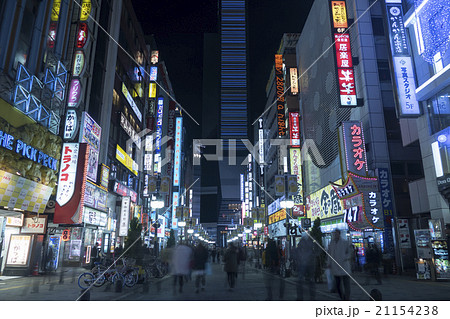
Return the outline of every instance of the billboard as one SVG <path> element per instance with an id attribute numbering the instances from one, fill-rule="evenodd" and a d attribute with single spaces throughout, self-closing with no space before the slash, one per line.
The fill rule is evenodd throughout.
<path id="1" fill-rule="evenodd" d="M 342 127 L 344 150 L 344 155 L 346 166 L 346 171 L 361 175 L 366 175 L 368 170 L 364 136 L 363 131 L 362 123 L 358 121 L 346 121 L 342 123 Z"/>
<path id="2" fill-rule="evenodd" d="M 137 167 L 137 163 L 122 149 L 119 145 L 115 145 L 117 146 L 116 153 L 116 159 L 132 172 L 137 176 L 138 174 Z"/>
<path id="3" fill-rule="evenodd" d="M 56 203 L 54 217 L 54 224 L 76 224 L 81 223 L 84 204 L 84 191 L 87 175 L 88 155 L 90 146 L 85 143 L 64 143 L 62 148 L 61 165 L 58 181 L 58 187 L 56 197 Z"/>
<path id="4" fill-rule="evenodd" d="M 124 197 L 122 198 L 121 209 L 120 217 L 119 232 L 119 236 L 127 236 L 128 232 L 129 221 L 130 205 L 130 197 Z"/>
<path id="5" fill-rule="evenodd" d="M 306 197 L 306 207 L 307 217 L 313 221 L 319 217 L 322 221 L 325 218 L 340 216 L 344 214 L 344 208 L 341 201 L 338 196 L 336 192 L 331 185 L 327 185 L 327 186 L 312 194 Z"/>
<path id="6" fill-rule="evenodd" d="M 301 152 L 300 148 L 290 148 L 290 172 L 292 175 L 296 175 L 297 179 L 297 193 L 293 196 L 294 202 L 294 206 L 292 210 L 293 217 L 297 217 L 304 216 L 304 211 L 303 188 L 302 175 L 301 156 Z"/>
<path id="7" fill-rule="evenodd" d="M 140 122 L 142 122 L 142 114 L 136 104 L 124 83 L 122 83 L 122 92 L 126 99 L 136 115 Z"/>
<path id="8" fill-rule="evenodd" d="M 177 117 L 176 119 L 175 140 L 174 161 L 174 169 L 173 182 L 173 186 L 179 186 L 180 184 L 180 176 L 181 156 L 182 134 L 183 117 Z"/>
<path id="9" fill-rule="evenodd" d="M 285 104 L 284 87 L 284 79 L 283 64 L 283 60 L 282 55 L 276 53 L 275 58 L 275 75 L 276 97 L 277 114 L 278 132 L 278 136 L 285 136 L 286 134 Z"/>
<path id="10" fill-rule="evenodd" d="M 290 134 L 290 138 L 291 146 L 294 147 L 300 147 L 300 130 L 299 117 L 299 113 L 297 112 L 289 112 L 289 118 Z"/>
<path id="11" fill-rule="evenodd" d="M 97 179 L 98 169 L 98 164 L 100 144 L 101 132 L 101 127 L 91 118 L 87 112 L 83 112 L 82 115 L 80 135 L 80 143 L 86 143 L 90 145 L 89 154 L 87 173 L 87 178 L 95 183 L 96 183 Z"/>

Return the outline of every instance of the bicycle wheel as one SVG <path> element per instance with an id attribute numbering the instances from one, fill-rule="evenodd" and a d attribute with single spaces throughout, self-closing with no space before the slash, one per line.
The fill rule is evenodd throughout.
<path id="1" fill-rule="evenodd" d="M 103 273 L 99 273 L 99 274 L 94 275 L 94 281 L 93 285 L 96 287 L 100 287 L 103 286 L 106 281 L 106 278 L 104 274 Z"/>
<path id="2" fill-rule="evenodd" d="M 80 275 L 78 279 L 78 284 L 81 289 L 86 289 L 90 288 L 93 283 L 95 279 L 94 275 L 90 273 L 84 273 Z"/>
<path id="3" fill-rule="evenodd" d="M 128 273 L 124 276 L 124 282 L 127 287 L 132 287 L 137 283 L 138 279 L 138 274 L 135 270 L 132 271 Z"/>
<path id="4" fill-rule="evenodd" d="M 121 284 L 124 285 L 124 278 L 120 273 L 116 272 L 112 277 L 112 283 L 115 284 L 117 280 L 119 280 L 123 283 Z"/>

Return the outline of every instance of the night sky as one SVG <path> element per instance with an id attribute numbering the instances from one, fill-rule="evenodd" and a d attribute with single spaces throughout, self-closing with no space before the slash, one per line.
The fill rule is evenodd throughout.
<path id="1" fill-rule="evenodd" d="M 217 33 L 219 24 L 218 17 L 218 0 L 176 0 L 164 1 L 142 0 L 132 0 L 139 21 L 145 34 L 154 34 L 160 54 L 160 60 L 165 61 L 177 100 L 201 125 L 201 108 L 202 94 L 208 94 L 202 91 L 202 85 L 203 33 Z M 248 0 L 247 22 L 249 63 L 248 67 L 249 75 L 248 81 L 249 87 L 249 120 L 251 124 L 263 110 L 266 102 L 265 89 L 272 67 L 275 54 L 279 46 L 283 33 L 300 33 L 312 4 L 313 0 Z M 188 125 L 195 130 L 194 137 L 200 137 L 200 130 L 196 130 L 194 126 Z"/>

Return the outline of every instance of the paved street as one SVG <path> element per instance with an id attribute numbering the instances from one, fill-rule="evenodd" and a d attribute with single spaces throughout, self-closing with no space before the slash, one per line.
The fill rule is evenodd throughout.
<path id="1" fill-rule="evenodd" d="M 115 292 L 115 287 L 104 286 L 99 288 L 93 288 L 90 292 L 90 300 L 97 301 L 116 301 L 120 300 L 137 301 L 257 301 L 264 301 L 267 297 L 264 280 L 263 272 L 247 265 L 245 273 L 239 273 L 235 290 L 230 292 L 226 284 L 226 275 L 223 271 L 223 265 L 212 264 L 213 273 L 207 277 L 205 290 L 195 294 L 194 281 L 188 281 L 185 285 L 182 293 L 173 290 L 173 279 L 170 275 L 162 279 L 152 279 L 148 292 L 144 292 L 143 284 L 139 284 L 132 288 L 124 287 L 122 292 Z M 81 268 L 69 268 L 60 273 L 30 277 L 22 277 L 16 278 L 0 277 L 0 300 L 6 301 L 25 300 L 43 300 L 54 301 L 59 300 L 72 301 L 77 300 L 80 294 L 80 290 L 77 285 L 77 276 L 85 270 Z M 382 285 L 376 285 L 372 278 L 371 285 L 361 285 L 367 292 L 376 287 L 382 292 L 384 301 L 403 301 L 424 300 L 437 301 L 450 300 L 450 282 L 417 281 L 410 275 L 384 277 Z M 280 278 L 273 278 L 273 300 L 281 300 L 292 301 L 296 300 L 296 281 L 293 277 L 284 279 L 284 295 L 282 300 L 279 294 Z M 326 283 L 316 284 L 316 300 L 338 301 L 337 293 L 328 293 Z M 352 282 L 351 293 L 351 300 L 370 300 L 367 295 L 356 283 Z M 354 276 L 358 283 L 364 283 L 365 279 L 364 275 L 357 272 Z M 304 298 L 309 301 L 309 295 L 306 289 Z"/>

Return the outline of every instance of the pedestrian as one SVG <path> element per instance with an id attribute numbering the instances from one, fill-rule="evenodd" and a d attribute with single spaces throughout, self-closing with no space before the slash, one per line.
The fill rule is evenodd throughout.
<path id="1" fill-rule="evenodd" d="M 382 284 L 380 272 L 379 274 L 379 268 L 381 260 L 381 253 L 376 244 L 370 244 L 366 253 L 366 270 L 367 274 L 365 283 L 367 286 L 370 282 L 370 278 L 373 277 L 375 278 L 378 284 Z"/>
<path id="2" fill-rule="evenodd" d="M 95 262 L 97 262 L 99 258 L 99 249 L 100 251 L 99 245 L 100 244 L 96 243 L 95 244 L 91 251 L 91 270 L 94 266 Z"/>
<path id="3" fill-rule="evenodd" d="M 314 243 L 310 236 L 307 232 L 303 232 L 302 237 L 297 247 L 294 251 L 294 257 L 297 263 L 298 274 L 297 295 L 297 300 L 303 300 L 303 286 L 307 284 L 309 288 L 309 292 L 310 300 L 315 300 L 315 284 L 314 275 L 317 257 L 319 248 Z"/>
<path id="4" fill-rule="evenodd" d="M 172 274 L 174 278 L 173 285 L 173 289 L 174 295 L 176 292 L 177 281 L 179 286 L 179 292 L 182 293 L 184 280 L 184 277 L 190 275 L 191 267 L 192 253 L 192 249 L 188 246 L 182 242 L 176 246 L 173 252 L 172 258 L 171 267 Z"/>
<path id="5" fill-rule="evenodd" d="M 269 239 L 266 249 L 265 259 L 267 271 L 263 272 L 263 276 L 267 293 L 266 301 L 272 300 L 273 298 L 272 290 L 276 281 L 279 281 L 279 296 L 282 301 L 284 294 L 284 279 L 280 275 L 280 259 L 281 255 L 274 240 Z"/>
<path id="6" fill-rule="evenodd" d="M 195 280 L 196 293 L 199 293 L 200 285 L 201 281 L 201 290 L 204 291 L 206 282 L 205 274 L 206 264 L 208 260 L 208 251 L 202 243 L 199 243 L 195 248 L 193 252 L 193 273 Z"/>
<path id="7" fill-rule="evenodd" d="M 220 263 L 221 251 L 220 247 L 218 250 L 217 248 L 217 263 Z"/>
<path id="8" fill-rule="evenodd" d="M 350 281 L 351 265 L 350 263 L 353 252 L 353 250 L 347 240 L 341 238 L 341 232 L 339 229 L 335 229 L 332 234 L 332 239 L 329 245 L 328 250 L 328 261 L 327 265 L 330 269 L 331 273 L 335 280 L 336 289 L 341 299 L 348 301 L 350 297 Z M 341 284 L 344 284 L 342 289 Z"/>
<path id="9" fill-rule="evenodd" d="M 236 247 L 235 247 L 233 243 L 230 243 L 224 255 L 224 270 L 227 274 L 227 278 L 228 286 L 230 291 L 233 291 L 235 287 L 236 278 L 238 269 L 238 251 Z"/>
<path id="10" fill-rule="evenodd" d="M 216 247 L 214 246 L 211 253 L 212 258 L 212 262 L 215 263 L 216 256 L 217 254 Z"/>

